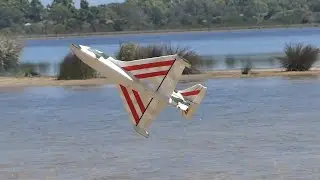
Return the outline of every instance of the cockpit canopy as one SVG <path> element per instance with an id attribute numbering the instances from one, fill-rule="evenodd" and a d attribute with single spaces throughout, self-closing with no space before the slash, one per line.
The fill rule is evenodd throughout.
<path id="1" fill-rule="evenodd" d="M 100 51 L 97 50 L 92 48 L 88 48 L 87 50 L 95 54 L 97 59 L 99 59 L 101 57 L 105 58 L 103 59 L 108 59 L 109 57 L 109 56 Z"/>

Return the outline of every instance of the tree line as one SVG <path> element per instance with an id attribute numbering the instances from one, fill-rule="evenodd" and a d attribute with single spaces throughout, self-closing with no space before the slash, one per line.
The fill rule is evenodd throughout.
<path id="1" fill-rule="evenodd" d="M 51 4 L 45 6 L 38 0 L 0 0 L 0 32 L 19 34 L 54 34 L 77 33 L 106 32 L 119 31 L 169 29 L 200 28 L 211 28 L 225 26 L 269 25 L 288 24 L 295 24 L 320 23 L 320 0 L 212 0 L 126 0 L 122 3 L 112 3 L 95 6 L 91 6 L 87 0 L 81 0 L 79 8 L 76 8 L 73 0 L 53 0 Z"/>

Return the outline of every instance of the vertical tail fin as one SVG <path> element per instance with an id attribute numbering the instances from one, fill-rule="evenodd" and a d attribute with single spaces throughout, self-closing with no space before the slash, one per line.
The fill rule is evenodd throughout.
<path id="1" fill-rule="evenodd" d="M 190 119 L 195 111 L 197 110 L 204 96 L 205 96 L 207 87 L 204 86 L 200 84 L 197 84 L 186 89 L 178 91 L 183 97 L 184 99 L 189 101 L 190 103 L 189 107 L 184 111 L 182 111 L 182 116 L 187 119 Z"/>

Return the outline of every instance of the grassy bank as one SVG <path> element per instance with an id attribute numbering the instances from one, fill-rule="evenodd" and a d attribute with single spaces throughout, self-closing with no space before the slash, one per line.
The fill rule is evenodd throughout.
<path id="1" fill-rule="evenodd" d="M 209 71 L 205 73 L 192 75 L 183 75 L 180 80 L 181 83 L 186 82 L 205 81 L 210 79 L 233 78 L 246 78 L 269 77 L 276 77 L 276 76 L 280 77 L 315 76 L 320 76 L 320 68 L 313 68 L 308 71 L 293 71 L 289 72 L 282 69 L 275 69 L 251 70 L 249 74 L 243 75 L 240 71 L 232 70 L 213 71 Z M 25 77 L 0 77 L 0 88 L 17 87 L 23 87 L 60 86 L 75 86 L 96 85 L 106 85 L 110 82 L 105 78 L 100 78 L 81 80 L 57 80 L 57 78 L 52 76 L 52 77 L 46 76 L 48 77 L 35 77 L 31 78 Z"/>
<path id="2" fill-rule="evenodd" d="M 106 36 L 125 35 L 146 34 L 153 34 L 174 33 L 196 32 L 221 31 L 231 31 L 240 30 L 238 31 L 257 29 L 272 29 L 293 28 L 302 28 L 319 27 L 320 25 L 320 24 L 291 24 L 289 25 L 270 25 L 248 26 L 227 26 L 219 27 L 201 28 L 179 29 L 170 29 L 138 31 L 121 31 L 107 32 L 85 33 L 78 33 L 62 34 L 32 35 L 28 35 L 14 36 L 14 37 L 27 40 L 30 39 L 55 39 L 59 38 L 78 37 L 100 36 Z"/>

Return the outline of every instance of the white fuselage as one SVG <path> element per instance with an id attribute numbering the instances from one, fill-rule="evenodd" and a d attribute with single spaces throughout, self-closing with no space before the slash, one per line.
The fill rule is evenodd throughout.
<path id="1" fill-rule="evenodd" d="M 186 100 L 184 98 L 181 94 L 177 92 L 173 92 L 169 100 L 169 103 L 174 106 L 184 111 L 187 110 L 190 105 L 190 103 Z"/>
<path id="2" fill-rule="evenodd" d="M 74 54 L 82 61 L 89 66 L 94 69 L 101 74 L 109 79 L 113 84 L 117 84 L 121 83 L 123 86 L 128 85 L 133 82 L 133 78 L 120 67 L 113 63 L 109 58 L 107 59 L 101 58 L 97 59 L 94 55 L 95 54 L 90 54 L 76 47 L 72 46 L 71 45 L 71 49 Z"/>
<path id="3" fill-rule="evenodd" d="M 144 92 L 149 94 L 157 98 L 164 100 L 165 102 L 178 108 L 184 110 L 186 107 L 183 106 L 183 104 L 177 102 L 177 98 L 183 101 L 184 100 L 180 93 L 173 92 L 170 97 L 166 97 L 166 96 L 155 91 L 146 84 L 127 72 L 116 64 L 115 65 L 114 58 L 110 57 L 106 59 L 103 57 L 98 58 L 92 53 L 86 51 L 74 45 L 71 45 L 71 49 L 74 54 L 81 60 L 86 64 L 107 78 L 110 83 L 115 84 L 120 84 L 128 88 L 132 88 L 138 91 Z"/>

